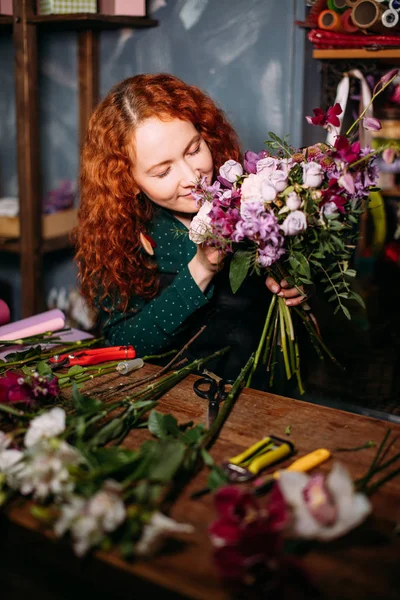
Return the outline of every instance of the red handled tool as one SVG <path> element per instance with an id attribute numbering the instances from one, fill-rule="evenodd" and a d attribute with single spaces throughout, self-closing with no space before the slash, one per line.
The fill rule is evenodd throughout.
<path id="1" fill-rule="evenodd" d="M 75 365 L 86 366 L 92 365 L 115 360 L 119 360 L 134 359 L 136 356 L 136 349 L 132 346 L 117 346 L 113 347 L 107 347 L 95 349 L 86 349 L 71 353 L 66 353 L 58 355 L 55 355 L 49 359 L 50 366 L 53 370 L 65 367 L 70 367 Z"/>

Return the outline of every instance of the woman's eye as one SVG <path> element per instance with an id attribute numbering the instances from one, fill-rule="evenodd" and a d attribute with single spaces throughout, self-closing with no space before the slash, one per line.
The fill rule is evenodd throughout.
<path id="1" fill-rule="evenodd" d="M 158 178 L 162 178 L 166 176 L 167 176 L 170 171 L 170 166 L 167 170 L 162 173 L 161 173 L 155 176 Z"/>
<path id="2" fill-rule="evenodd" d="M 200 143 L 195 150 L 191 152 L 187 153 L 191 156 L 195 155 L 196 154 L 200 151 Z"/>

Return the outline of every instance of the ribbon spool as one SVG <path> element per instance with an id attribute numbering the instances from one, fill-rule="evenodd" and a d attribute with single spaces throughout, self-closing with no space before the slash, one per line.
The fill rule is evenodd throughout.
<path id="1" fill-rule="evenodd" d="M 328 9 L 332 10 L 335 12 L 339 13 L 343 13 L 348 7 L 346 3 L 346 0 L 327 0 L 327 5 Z"/>
<path id="2" fill-rule="evenodd" d="M 387 29 L 382 22 L 382 15 L 384 11 L 383 6 L 377 3 L 373 0 L 358 0 L 357 4 L 353 7 L 351 16 L 353 23 L 359 28 L 363 30 L 370 30 L 379 33 L 385 33 Z"/>
<path id="3" fill-rule="evenodd" d="M 325 10 L 320 13 L 318 20 L 318 28 L 331 31 L 340 31 L 341 29 L 340 17 L 339 14 L 331 10 Z"/>
<path id="4" fill-rule="evenodd" d="M 390 0 L 389 5 L 389 9 L 390 9 L 394 11 L 400 11 L 400 0 Z"/>
<path id="5" fill-rule="evenodd" d="M 352 11 L 349 7 L 345 12 L 341 14 L 340 18 L 341 26 L 342 30 L 347 33 L 355 33 L 355 32 L 359 31 L 358 27 L 354 24 L 351 17 Z"/>
<path id="6" fill-rule="evenodd" d="M 385 28 L 397 28 L 398 30 L 398 26 L 400 18 L 399 12 L 395 11 L 397 10 L 387 9 L 389 10 L 384 11 L 382 15 L 382 24 L 383 24 Z"/>
<path id="7" fill-rule="evenodd" d="M 360 0 L 345 0 L 346 5 L 350 7 L 354 7 L 357 3 Z"/>

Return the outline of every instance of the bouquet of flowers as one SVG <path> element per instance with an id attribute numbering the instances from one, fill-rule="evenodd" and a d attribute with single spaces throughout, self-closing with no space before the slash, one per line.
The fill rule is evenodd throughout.
<path id="1" fill-rule="evenodd" d="M 204 178 L 198 182 L 194 194 L 201 207 L 192 222 L 189 233 L 191 241 L 213 245 L 225 253 L 231 253 L 230 278 L 232 292 L 236 292 L 249 273 L 270 274 L 279 282 L 283 277 L 306 297 L 305 289 L 321 282 L 329 301 L 335 304 L 334 312 L 342 311 L 347 318 L 351 318 L 346 302 L 355 301 L 363 305 L 363 299 L 351 288 L 351 279 L 357 274 L 350 264 L 358 235 L 357 224 L 368 203 L 370 192 L 375 189 L 379 171 L 373 163 L 377 153 L 383 151 L 383 158 L 389 161 L 394 159 L 395 144 L 390 142 L 378 149 L 364 148 L 354 138 L 356 125 L 362 123 L 365 128 L 377 131 L 382 127 L 376 118 L 365 117 L 369 104 L 344 135 L 337 135 L 333 145 L 323 142 L 301 149 L 292 148 L 287 141 L 270 132 L 266 150 L 257 153 L 250 151 L 245 152 L 243 165 L 230 159 L 220 168 L 217 180 L 210 186 Z M 288 307 L 283 297 L 273 295 L 266 316 L 265 323 L 248 384 L 261 359 L 265 365 L 272 383 L 277 345 L 281 346 L 287 379 L 296 376 L 300 392 L 304 392 L 301 378 L 299 349 L 291 312 L 296 312 L 304 324 L 318 353 L 322 356 L 324 352 L 334 359 L 322 340 L 317 323 L 306 302 L 299 307 Z M 314 109 L 314 117 L 305 117 L 309 123 L 329 130 L 340 126 L 339 116 L 342 112 L 340 105 L 336 104 L 325 112 L 321 108 Z M 375 88 L 371 103 L 397 76 L 398 71 L 394 70 L 382 77 Z"/>

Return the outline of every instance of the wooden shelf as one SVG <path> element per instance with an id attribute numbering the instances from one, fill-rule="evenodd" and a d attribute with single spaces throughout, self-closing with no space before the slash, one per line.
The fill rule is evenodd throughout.
<path id="1" fill-rule="evenodd" d="M 77 30 L 89 28 L 93 30 L 117 29 L 122 27 L 143 28 L 154 27 L 158 25 L 158 20 L 145 17 L 138 17 L 118 15 L 106 15 L 94 13 L 76 13 L 72 14 L 50 15 L 34 15 L 27 19 L 27 23 L 36 25 L 42 29 L 51 30 Z M 14 21 L 14 16 L 0 15 L 0 28 L 12 28 Z"/>
<path id="2" fill-rule="evenodd" d="M 397 186 L 395 187 L 383 189 L 381 190 L 381 194 L 386 197 L 400 197 L 400 186 Z"/>
<path id="3" fill-rule="evenodd" d="M 385 49 L 379 49 L 355 48 L 347 49 L 343 48 L 339 49 L 315 49 L 313 52 L 313 59 L 326 60 L 355 59 L 386 59 L 392 62 L 400 62 L 400 43 L 399 48 Z"/>
<path id="4" fill-rule="evenodd" d="M 0 238 L 0 252 L 4 252 L 16 254 L 20 254 L 21 250 L 21 246 L 20 241 L 19 239 L 15 240 Z"/>
<path id="5" fill-rule="evenodd" d="M 43 28 L 54 29 L 71 29 L 76 30 L 88 28 L 93 29 L 112 29 L 124 27 L 140 28 L 141 27 L 154 27 L 158 25 L 158 21 L 147 17 L 138 17 L 118 15 L 106 15 L 95 13 L 80 13 L 76 14 L 46 15 L 35 15 L 28 18 L 27 23 L 38 25 Z"/>

